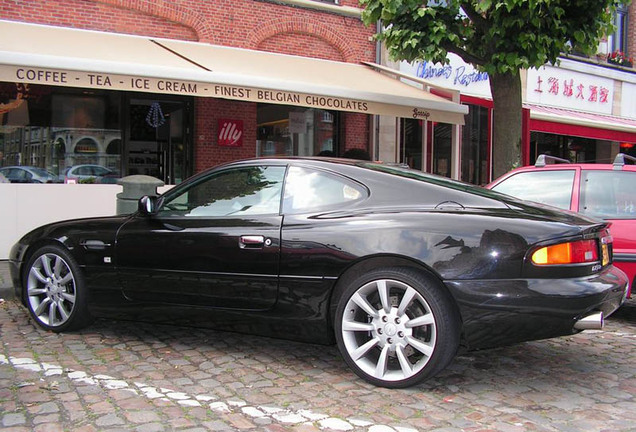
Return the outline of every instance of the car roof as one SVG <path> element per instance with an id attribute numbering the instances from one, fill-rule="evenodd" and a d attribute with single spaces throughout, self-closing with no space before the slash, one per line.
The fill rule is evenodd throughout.
<path id="1" fill-rule="evenodd" d="M 507 177 L 509 174 L 521 172 L 534 172 L 546 170 L 569 170 L 573 169 L 592 170 L 632 171 L 636 171 L 636 158 L 619 152 L 612 163 L 572 163 L 567 160 L 548 155 L 539 155 L 534 165 L 530 165 L 517 168 L 500 177 Z"/>
<path id="2" fill-rule="evenodd" d="M 20 165 L 16 166 L 8 166 L 0 167 L 0 169 L 4 170 L 9 169 L 21 169 L 26 171 L 41 170 L 47 171 L 42 168 L 29 166 L 23 166 Z"/>

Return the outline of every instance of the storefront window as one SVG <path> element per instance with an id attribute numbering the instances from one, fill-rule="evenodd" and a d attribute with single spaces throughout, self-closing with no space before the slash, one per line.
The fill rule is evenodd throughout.
<path id="1" fill-rule="evenodd" d="M 423 152 L 422 153 L 423 140 L 422 136 L 423 134 L 422 121 L 415 119 L 401 119 L 402 142 L 401 155 L 401 162 L 407 164 L 410 168 L 422 170 Z"/>
<path id="2" fill-rule="evenodd" d="M 563 135 L 559 135 L 532 131 L 530 138 L 530 162 L 533 163 L 539 155 L 544 154 L 554 156 L 574 162 L 582 163 L 587 162 L 591 163 L 596 162 L 610 163 L 612 159 L 610 153 L 612 148 L 602 141 L 600 146 L 597 140 L 579 137 Z M 606 155 L 600 154 L 599 147 L 601 150 L 605 147 L 607 148 Z"/>
<path id="3" fill-rule="evenodd" d="M 299 156 L 334 155 L 338 154 L 337 144 L 338 140 L 337 126 L 338 114 L 323 110 L 281 105 L 258 104 L 257 111 L 257 122 L 258 126 L 256 156 Z"/>
<path id="4" fill-rule="evenodd" d="M 0 166 L 23 166 L 43 169 L 51 173 L 47 182 L 98 183 L 115 183 L 120 176 L 142 174 L 156 177 L 168 184 L 178 184 L 190 175 L 188 136 L 191 100 L 184 98 L 152 95 L 146 96 L 110 91 L 102 91 L 9 83 L 0 83 Z"/>
<path id="5" fill-rule="evenodd" d="M 62 89 L 53 87 L 10 83 L 0 83 L 1 115 L 0 140 L 0 166 L 26 166 L 44 169 L 55 176 L 55 181 L 62 182 L 69 179 L 73 168 L 82 165 L 92 165 L 105 168 L 94 172 L 108 173 L 111 178 L 118 178 L 121 165 L 121 153 L 107 150 L 113 142 L 122 142 L 119 122 L 120 96 L 115 93 Z M 76 176 L 73 181 L 90 183 L 101 182 L 101 176 Z"/>
<path id="6" fill-rule="evenodd" d="M 435 123 L 433 126 L 433 173 L 451 178 L 451 172 L 452 166 L 451 162 L 452 150 L 452 129 L 453 125 L 444 123 Z"/>
<path id="7" fill-rule="evenodd" d="M 478 185 L 484 185 L 489 182 L 488 173 L 488 108 L 476 105 L 469 105 L 469 112 L 465 117 L 465 124 L 462 128 L 461 155 L 461 180 Z"/>

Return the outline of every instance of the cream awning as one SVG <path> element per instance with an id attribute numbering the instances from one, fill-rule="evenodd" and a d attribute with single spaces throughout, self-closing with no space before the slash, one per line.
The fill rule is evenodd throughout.
<path id="1" fill-rule="evenodd" d="M 467 107 L 411 86 L 364 65 L 331 61 L 199 43 L 73 29 L 0 20 L 0 81 L 100 89 L 173 94 L 291 105 L 410 118 L 426 119 L 439 122 L 463 124 Z"/>

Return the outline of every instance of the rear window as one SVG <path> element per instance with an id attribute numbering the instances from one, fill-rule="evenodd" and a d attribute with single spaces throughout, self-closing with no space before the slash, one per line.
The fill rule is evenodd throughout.
<path id="1" fill-rule="evenodd" d="M 559 170 L 549 171 L 524 172 L 518 173 L 506 179 L 491 189 L 493 190 L 522 199 L 549 205 L 564 209 L 570 209 L 572 193 L 575 175 L 575 170 Z"/>
<path id="2" fill-rule="evenodd" d="M 325 172 L 303 167 L 291 166 L 288 171 L 285 188 L 283 206 L 283 213 L 301 213 L 321 208 L 342 206 L 367 197 L 367 192 L 362 186 L 346 178 Z"/>
<path id="3" fill-rule="evenodd" d="M 607 219 L 636 219 L 636 172 L 622 171 L 595 171 L 591 170 L 582 172 L 581 183 L 580 212 L 589 215 Z"/>

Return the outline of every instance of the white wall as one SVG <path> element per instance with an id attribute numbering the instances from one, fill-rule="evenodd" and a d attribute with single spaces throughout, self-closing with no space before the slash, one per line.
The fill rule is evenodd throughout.
<path id="1" fill-rule="evenodd" d="M 84 217 L 103 216 L 111 216 L 116 214 L 116 195 L 122 191 L 122 185 L 110 184 L 15 184 L 0 183 L 0 260 L 8 259 L 10 249 L 24 234 L 37 227 L 51 222 Z M 159 193 L 171 187 L 158 188 Z"/>

